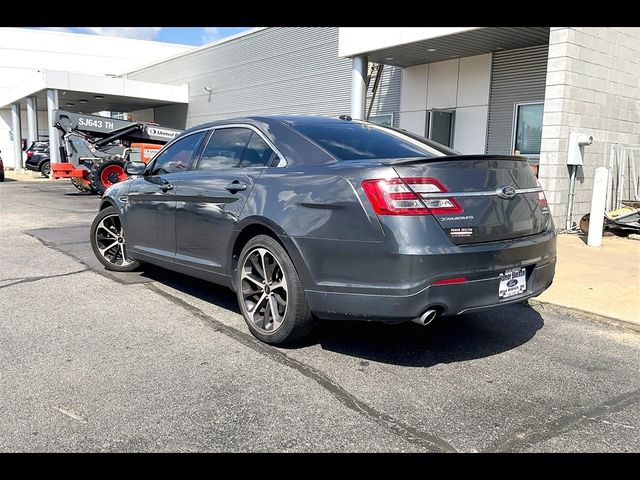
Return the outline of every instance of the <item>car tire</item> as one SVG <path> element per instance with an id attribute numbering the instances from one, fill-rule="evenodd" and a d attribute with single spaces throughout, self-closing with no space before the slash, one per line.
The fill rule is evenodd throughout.
<path id="1" fill-rule="evenodd" d="M 296 343 L 308 336 L 314 328 L 315 320 L 308 306 L 302 284 L 291 259 L 280 243 L 270 236 L 260 234 L 249 241 L 242 250 L 235 274 L 236 293 L 241 312 L 252 334 L 261 341 L 273 345 L 280 345 Z M 265 259 L 268 283 L 264 281 L 262 270 Z M 272 314 L 275 306 L 276 315 Z M 262 288 L 258 285 L 262 281 Z"/>
<path id="2" fill-rule="evenodd" d="M 129 272 L 139 268 L 140 262 L 126 258 L 126 243 L 118 210 L 114 206 L 109 206 L 98 213 L 91 226 L 90 235 L 91 247 L 98 260 L 109 270 L 120 272 Z"/>
<path id="3" fill-rule="evenodd" d="M 128 176 L 125 171 L 125 166 L 126 162 L 119 156 L 108 156 L 94 161 L 89 174 L 90 187 L 101 196 L 105 193 L 106 189 L 113 184 L 126 180 Z"/>
<path id="4" fill-rule="evenodd" d="M 40 168 L 41 175 L 46 178 L 50 178 L 51 170 L 50 161 L 47 161 L 43 162 Z"/>

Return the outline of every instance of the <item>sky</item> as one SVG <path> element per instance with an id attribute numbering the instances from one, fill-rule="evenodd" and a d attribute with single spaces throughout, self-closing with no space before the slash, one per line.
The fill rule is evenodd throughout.
<path id="1" fill-rule="evenodd" d="M 49 30 L 122 37 L 198 46 L 221 39 L 252 28 L 253 27 L 40 27 Z"/>

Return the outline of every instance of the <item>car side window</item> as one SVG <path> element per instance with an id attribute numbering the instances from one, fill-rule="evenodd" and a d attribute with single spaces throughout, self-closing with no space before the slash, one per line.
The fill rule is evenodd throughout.
<path id="1" fill-rule="evenodd" d="M 253 132 L 247 128 L 235 127 L 230 128 L 222 128 L 216 129 L 210 138 L 208 143 L 204 149 L 197 170 L 217 170 L 237 167 L 239 164 L 246 146 Z"/>
<path id="2" fill-rule="evenodd" d="M 158 175 L 186 171 L 188 168 L 194 153 L 200 142 L 204 137 L 206 132 L 203 131 L 186 136 L 178 140 L 158 155 L 154 160 L 152 168 L 151 175 Z"/>
<path id="3" fill-rule="evenodd" d="M 262 138 L 262 137 L 254 132 L 251 136 L 242 156 L 242 159 L 239 165 L 241 167 L 258 167 L 265 166 L 274 158 L 275 154 L 271 148 Z"/>

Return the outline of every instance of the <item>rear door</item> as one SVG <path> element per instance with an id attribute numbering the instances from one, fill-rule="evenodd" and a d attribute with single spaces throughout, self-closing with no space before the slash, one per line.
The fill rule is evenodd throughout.
<path id="1" fill-rule="evenodd" d="M 252 188 L 266 167 L 273 159 L 275 155 L 272 149 L 258 132 L 247 126 L 218 126 L 211 135 L 194 170 L 187 173 L 181 181 L 177 190 L 176 227 L 177 248 L 175 262 L 220 275 L 226 275 L 226 256 L 229 239 Z"/>
<path id="2" fill-rule="evenodd" d="M 418 179 L 404 181 L 431 208 L 435 218 L 455 245 L 497 241 L 528 236 L 542 232 L 549 226 L 550 216 L 544 194 L 528 164 L 517 157 L 507 156 L 479 156 L 442 157 L 436 160 L 399 162 L 391 163 L 402 179 Z"/>

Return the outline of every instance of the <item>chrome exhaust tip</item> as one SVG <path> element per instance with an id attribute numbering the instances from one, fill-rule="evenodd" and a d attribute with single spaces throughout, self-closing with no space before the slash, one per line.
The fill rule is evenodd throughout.
<path id="1" fill-rule="evenodd" d="M 412 322 L 425 326 L 431 323 L 437 316 L 437 311 L 433 309 L 429 309 L 424 312 L 421 316 L 416 318 L 412 320 Z"/>

